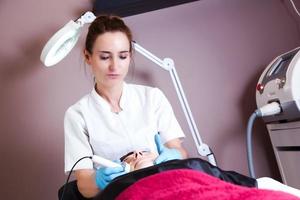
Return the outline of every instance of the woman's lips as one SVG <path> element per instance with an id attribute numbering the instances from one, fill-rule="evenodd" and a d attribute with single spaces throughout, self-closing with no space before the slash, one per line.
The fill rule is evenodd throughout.
<path id="1" fill-rule="evenodd" d="M 107 74 L 108 77 L 112 79 L 115 79 L 119 77 L 121 75 L 117 74 Z"/>

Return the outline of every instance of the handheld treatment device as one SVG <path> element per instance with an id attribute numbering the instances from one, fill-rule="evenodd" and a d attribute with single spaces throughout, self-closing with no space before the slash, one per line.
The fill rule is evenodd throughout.
<path id="1" fill-rule="evenodd" d="M 125 164 L 125 168 L 124 166 L 125 172 L 129 172 L 130 170 L 130 165 L 124 162 L 125 163 L 120 164 L 104 158 L 96 155 L 93 155 L 92 157 L 92 161 L 97 164 L 104 167 L 123 167 L 122 164 Z"/>

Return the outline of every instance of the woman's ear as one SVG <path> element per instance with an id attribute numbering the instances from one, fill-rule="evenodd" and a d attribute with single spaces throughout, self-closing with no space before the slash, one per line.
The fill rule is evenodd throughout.
<path id="1" fill-rule="evenodd" d="M 85 62 L 89 65 L 91 65 L 91 56 L 89 52 L 85 49 L 83 52 L 85 60 Z"/>

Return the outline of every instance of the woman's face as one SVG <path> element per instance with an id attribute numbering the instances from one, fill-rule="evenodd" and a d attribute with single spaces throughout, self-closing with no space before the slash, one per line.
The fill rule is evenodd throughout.
<path id="1" fill-rule="evenodd" d="M 125 162 L 130 165 L 130 171 L 132 171 L 140 169 L 151 166 L 153 166 L 154 161 L 157 157 L 158 155 L 155 153 L 147 151 L 135 151 L 128 154 L 123 160 L 123 162 Z"/>
<path id="2" fill-rule="evenodd" d="M 123 82 L 127 74 L 131 58 L 130 47 L 130 43 L 127 36 L 121 32 L 106 32 L 106 33 L 99 35 L 96 40 L 93 47 L 92 54 L 90 54 L 85 51 L 87 64 L 88 63 L 91 67 L 96 80 L 97 86 L 108 88 L 116 86 L 120 86 Z"/>

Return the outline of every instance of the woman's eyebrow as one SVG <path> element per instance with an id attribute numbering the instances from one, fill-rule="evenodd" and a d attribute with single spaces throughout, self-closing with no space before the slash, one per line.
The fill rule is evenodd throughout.
<path id="1" fill-rule="evenodd" d="M 101 53 L 111 54 L 113 52 L 102 50 L 100 50 L 96 52 Z M 123 53 L 129 53 L 129 50 L 125 50 L 118 52 L 122 54 Z"/>
<path id="2" fill-rule="evenodd" d="M 127 50 L 123 50 L 125 51 L 121 51 L 118 53 L 129 53 L 129 51 Z"/>
<path id="3" fill-rule="evenodd" d="M 101 50 L 97 52 L 101 53 L 105 53 L 110 54 L 112 52 L 106 51 L 101 51 Z"/>
<path id="4" fill-rule="evenodd" d="M 120 161 L 122 161 L 128 156 L 133 154 L 135 152 L 133 151 L 131 152 L 130 152 L 120 158 Z"/>

